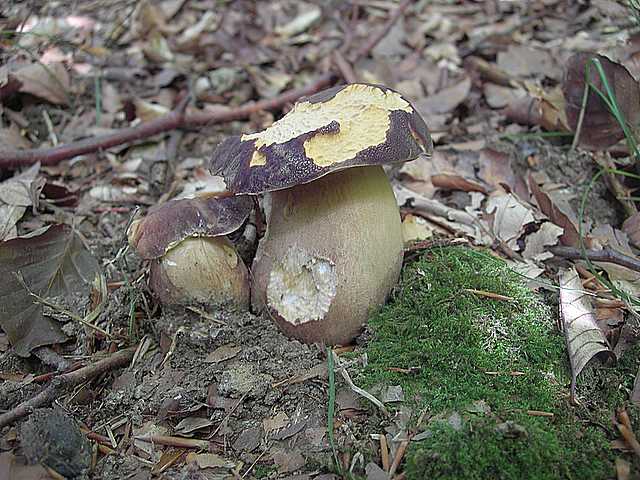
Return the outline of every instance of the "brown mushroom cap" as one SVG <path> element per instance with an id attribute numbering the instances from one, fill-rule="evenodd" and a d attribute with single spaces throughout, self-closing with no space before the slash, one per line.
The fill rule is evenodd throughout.
<path id="1" fill-rule="evenodd" d="M 385 86 L 366 84 L 350 84 L 325 90 L 296 103 L 290 112 L 262 132 L 229 138 L 220 144 L 214 153 L 209 166 L 213 174 L 222 175 L 229 190 L 237 194 L 254 194 L 284 189 L 313 181 L 329 173 L 351 167 L 408 161 L 416 158 L 419 154 L 432 152 L 432 142 L 425 122 L 410 103 L 399 93 Z"/>
<path id="2" fill-rule="evenodd" d="M 172 200 L 156 207 L 151 208 L 146 216 L 133 222 L 128 232 L 129 242 L 144 259 L 155 259 L 164 255 L 167 251 L 187 237 L 215 237 L 225 235 L 238 229 L 248 217 L 253 205 L 251 198 L 238 196 L 220 198 L 212 197 L 199 197 L 187 199 Z"/>

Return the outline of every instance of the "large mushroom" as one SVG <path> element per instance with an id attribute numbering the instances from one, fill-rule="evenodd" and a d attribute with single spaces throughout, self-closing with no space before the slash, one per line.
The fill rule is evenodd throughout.
<path id="1" fill-rule="evenodd" d="M 197 197 L 170 201 L 151 209 L 146 216 L 133 222 L 128 233 L 130 243 L 143 258 L 151 261 L 149 279 L 149 286 L 159 300 L 164 304 L 198 302 L 216 304 L 233 304 L 242 308 L 249 308 L 249 285 L 247 268 L 226 235 L 239 229 L 250 213 L 253 203 L 249 197 Z"/>
<path id="2" fill-rule="evenodd" d="M 392 189 L 381 165 L 415 159 L 419 154 L 431 154 L 432 142 L 425 123 L 408 100 L 397 92 L 383 86 L 364 84 L 351 84 L 326 90 L 297 103 L 287 115 L 262 132 L 229 138 L 219 145 L 210 162 L 211 173 L 223 176 L 228 189 L 235 194 L 265 194 L 266 232 L 259 245 L 252 267 L 252 305 L 255 311 L 267 310 L 285 333 L 308 343 L 347 344 L 360 332 L 369 315 L 383 303 L 399 277 L 403 254 L 403 244 L 400 217 Z"/>

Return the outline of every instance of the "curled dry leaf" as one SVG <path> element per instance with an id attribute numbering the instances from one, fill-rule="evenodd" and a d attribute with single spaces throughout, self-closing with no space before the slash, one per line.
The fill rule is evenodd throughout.
<path id="1" fill-rule="evenodd" d="M 560 238 L 561 243 L 568 246 L 579 246 L 580 242 L 580 237 L 577 225 L 579 224 L 576 215 L 568 202 L 564 202 L 554 198 L 548 193 L 542 190 L 530 173 L 529 178 L 529 188 L 533 195 L 541 211 L 555 224 L 564 229 L 564 232 Z M 590 240 L 587 236 L 584 241 L 586 247 L 590 247 Z"/>
<path id="2" fill-rule="evenodd" d="M 561 91 L 557 89 L 545 91 L 536 87 L 530 87 L 528 95 L 520 97 L 503 109 L 502 113 L 510 120 L 523 125 L 529 125 L 540 126 L 549 131 L 560 131 L 565 132 L 569 131 L 568 122 L 565 113 L 565 101 Z"/>
<path id="3" fill-rule="evenodd" d="M 40 346 L 66 341 L 66 337 L 63 333 L 58 323 L 44 316 L 41 303 L 34 303 L 30 291 L 41 297 L 47 297 L 63 295 L 68 296 L 82 291 L 85 286 L 91 285 L 99 271 L 97 262 L 86 249 L 78 236 L 67 225 L 57 225 L 49 228 L 43 233 L 37 236 L 17 238 L 0 243 L 0 283 L 0 325 L 5 332 L 18 355 L 27 356 L 31 350 Z"/>
<path id="4" fill-rule="evenodd" d="M 39 194 L 44 185 L 44 181 L 36 181 L 40 166 L 38 163 L 31 167 L 20 174 L 6 180 L 0 184 L 0 241 L 10 239 L 17 236 L 17 230 L 16 225 L 25 213 L 27 208 L 33 205 L 37 205 Z"/>
<path id="5" fill-rule="evenodd" d="M 490 197 L 485 208 L 490 217 L 489 225 L 496 238 L 507 244 L 511 249 L 518 250 L 517 239 L 524 233 L 525 225 L 535 222 L 534 212 L 532 208 L 524 204 L 512 194 Z"/>
<path id="6" fill-rule="evenodd" d="M 602 360 L 615 359 L 615 355 L 610 348 L 603 333 L 597 325 L 593 308 L 589 299 L 581 284 L 580 279 L 575 269 L 571 269 L 560 272 L 560 313 L 570 361 L 572 377 L 571 384 L 571 396 L 575 397 L 576 380 L 578 376 L 589 362 L 595 358 Z"/>
<path id="7" fill-rule="evenodd" d="M 635 127 L 640 121 L 640 87 L 625 67 L 600 55 L 587 53 L 579 53 L 574 55 L 569 59 L 563 83 L 563 90 L 566 101 L 566 113 L 571 130 L 576 130 L 583 101 L 584 90 L 587 84 L 587 67 L 589 80 L 594 87 L 604 93 L 605 89 L 601 78 L 591 59 L 599 60 L 622 113 L 628 124 Z M 624 138 L 624 132 L 600 95 L 591 87 L 587 99 L 586 108 L 579 138 L 579 145 L 597 150 L 607 148 Z"/>
<path id="8" fill-rule="evenodd" d="M 485 148 L 480 151 L 478 160 L 477 162 L 479 166 L 478 177 L 489 185 L 497 189 L 500 188 L 513 192 L 520 198 L 524 200 L 528 200 L 530 195 L 526 185 L 522 177 L 516 174 L 513 169 L 511 164 L 512 156 L 489 148 Z"/>

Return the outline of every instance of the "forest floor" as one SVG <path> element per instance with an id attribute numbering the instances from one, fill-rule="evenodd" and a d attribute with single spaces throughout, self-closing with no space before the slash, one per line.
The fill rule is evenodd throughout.
<path id="1" fill-rule="evenodd" d="M 640 13 L 620 1 L 560 2 L 385 1 L 105 0 L 61 2 L 16 1 L 0 4 L 0 294 L 0 478 L 184 479 L 475 478 L 640 478 L 640 410 L 638 295 L 640 288 L 640 215 L 637 210 L 637 126 L 640 121 Z M 270 319 L 224 305 L 160 306 L 147 287 L 148 266 L 128 244 L 127 232 L 133 218 L 173 198 L 220 191 L 220 179 L 209 175 L 207 165 L 215 146 L 230 135 L 260 131 L 282 117 L 298 99 L 334 85 L 355 82 L 382 84 L 401 92 L 424 118 L 435 142 L 434 155 L 386 168 L 400 208 L 406 244 L 401 282 L 353 345 L 331 348 L 286 338 Z"/>

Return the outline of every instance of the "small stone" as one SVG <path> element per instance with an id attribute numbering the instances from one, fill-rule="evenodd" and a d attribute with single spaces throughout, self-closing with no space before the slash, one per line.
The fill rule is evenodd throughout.
<path id="1" fill-rule="evenodd" d="M 81 432 L 75 420 L 61 411 L 54 409 L 40 409 L 35 411 L 22 426 L 20 432 L 21 443 L 25 456 L 31 464 L 41 463 L 51 468 L 65 477 L 73 478 L 84 474 L 89 470 L 91 462 L 91 447 L 89 442 Z"/>

